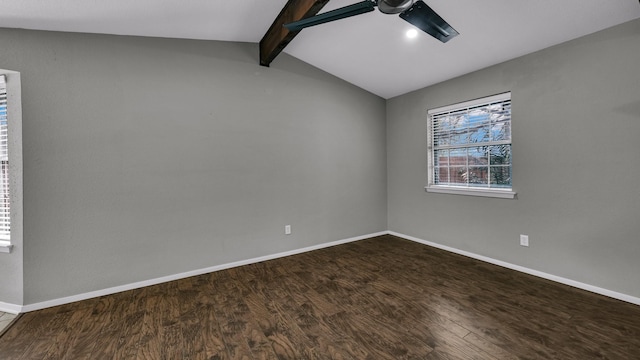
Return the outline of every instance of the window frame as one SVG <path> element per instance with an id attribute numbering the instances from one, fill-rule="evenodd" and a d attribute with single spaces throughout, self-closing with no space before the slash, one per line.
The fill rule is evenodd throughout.
<path id="1" fill-rule="evenodd" d="M 0 244 L 10 244 L 10 183 L 9 178 L 10 174 L 8 152 L 8 103 L 8 92 L 6 82 L 6 75 L 0 73 L 0 155 L 2 174 L 0 178 Z M 2 200 L 3 195 L 7 195 L 6 200 Z M 4 230 L 6 224 L 6 231 Z"/>
<path id="2" fill-rule="evenodd" d="M 21 84 L 21 77 L 19 72 L 4 69 L 0 69 L 0 76 L 4 76 L 7 101 L 8 140 L 7 144 L 9 160 L 10 217 L 10 234 L 9 239 L 4 239 L 0 240 L 0 254 L 5 253 L 13 253 L 22 254 L 21 250 L 23 238 L 23 185 L 22 176 L 23 172 L 22 151 L 22 117 Z"/>
<path id="3" fill-rule="evenodd" d="M 513 181 L 510 188 L 477 187 L 435 184 L 434 166 L 434 136 L 433 121 L 435 116 L 443 114 L 498 102 L 511 101 L 511 92 L 503 93 L 449 105 L 432 109 L 428 109 L 427 113 L 428 117 L 427 126 L 427 151 L 428 155 L 427 166 L 427 186 L 425 186 L 426 192 L 488 197 L 512 199 L 516 197 L 516 193 L 513 189 Z M 504 141 L 500 141 L 501 144 L 509 144 L 512 148 L 512 138 L 510 134 L 508 142 Z M 488 141 L 482 144 L 491 145 Z M 511 118 L 509 121 L 511 127 Z M 514 164 L 511 163 L 511 169 Z M 466 147 L 462 145 L 460 148 Z"/>

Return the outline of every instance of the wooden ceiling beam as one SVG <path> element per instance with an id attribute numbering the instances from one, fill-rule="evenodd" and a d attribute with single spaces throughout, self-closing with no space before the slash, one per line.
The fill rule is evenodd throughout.
<path id="1" fill-rule="evenodd" d="M 299 32 L 292 32 L 285 28 L 283 25 L 315 15 L 324 7 L 329 0 L 289 0 L 283 8 L 259 43 L 260 53 L 260 65 L 268 67 L 277 56 Z"/>

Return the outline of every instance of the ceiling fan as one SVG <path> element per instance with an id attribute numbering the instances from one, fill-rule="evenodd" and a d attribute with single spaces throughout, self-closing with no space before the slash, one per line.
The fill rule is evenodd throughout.
<path id="1" fill-rule="evenodd" d="M 456 30 L 434 11 L 421 0 L 366 0 L 360 2 L 297 21 L 289 23 L 284 25 L 287 29 L 293 32 L 299 31 L 305 28 L 365 13 L 370 12 L 377 6 L 379 11 L 385 14 L 399 14 L 401 18 L 444 43 L 448 41 L 459 34 Z"/>

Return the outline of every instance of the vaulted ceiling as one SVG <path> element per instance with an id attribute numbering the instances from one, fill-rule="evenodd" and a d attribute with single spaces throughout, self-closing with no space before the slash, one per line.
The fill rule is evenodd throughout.
<path id="1" fill-rule="evenodd" d="M 421 31 L 416 38 L 408 39 L 404 33 L 412 26 L 395 15 L 386 15 L 376 11 L 302 30 L 283 51 L 287 53 L 384 98 L 389 98 L 523 55 L 622 23 L 640 18 L 640 3 L 636 0 L 425 0 L 461 34 L 444 45 Z M 259 42 L 288 0 L 134 0 L 18 0 L 0 0 L 0 27 L 94 33 L 249 42 Z M 321 12 L 352 4 L 361 0 L 330 0 Z"/>

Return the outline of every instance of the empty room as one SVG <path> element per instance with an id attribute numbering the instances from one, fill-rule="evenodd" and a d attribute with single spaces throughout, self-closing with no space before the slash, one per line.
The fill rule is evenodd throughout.
<path id="1" fill-rule="evenodd" d="M 0 0 L 0 359 L 640 359 L 640 189 L 640 19 L 638 0 L 490 1 L 398 0 L 74 1 Z"/>

